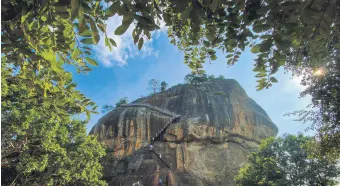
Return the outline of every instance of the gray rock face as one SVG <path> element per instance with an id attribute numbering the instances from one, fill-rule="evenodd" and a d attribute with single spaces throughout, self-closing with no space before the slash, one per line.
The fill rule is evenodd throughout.
<path id="1" fill-rule="evenodd" d="M 104 176 L 109 180 L 109 185 L 131 185 L 138 181 L 144 185 L 151 185 L 152 180 L 155 176 L 155 170 L 159 168 L 158 175 L 165 180 L 165 176 L 169 170 L 173 172 L 174 185 L 192 185 L 196 186 L 205 185 L 234 185 L 234 177 L 241 166 L 247 162 L 247 154 L 258 147 L 259 140 L 276 135 L 278 130 L 264 110 L 253 100 L 249 98 L 243 88 L 234 80 L 212 80 L 199 86 L 181 85 L 175 86 L 164 92 L 154 94 L 137 100 L 128 105 L 117 108 L 101 118 L 90 132 L 98 135 L 100 141 L 113 151 L 111 155 L 113 159 L 106 168 Z M 148 146 L 156 135 L 162 128 L 166 128 L 159 139 L 153 143 L 153 149 L 156 154 L 160 153 L 163 162 L 149 150 Z M 175 120 L 176 114 L 181 116 L 179 120 Z M 168 164 L 172 168 L 168 169 L 164 163 Z"/>

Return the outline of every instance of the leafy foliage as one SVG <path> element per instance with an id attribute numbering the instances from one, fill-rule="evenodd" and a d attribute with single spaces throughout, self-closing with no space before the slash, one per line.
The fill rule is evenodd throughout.
<path id="1" fill-rule="evenodd" d="M 153 90 L 153 93 L 156 93 L 160 88 L 159 80 L 154 79 L 150 79 L 152 80 L 149 80 L 148 85 L 149 85 L 149 89 Z"/>
<path id="2" fill-rule="evenodd" d="M 204 73 L 199 70 L 207 59 L 216 60 L 216 48 L 226 52 L 227 62 L 230 66 L 238 60 L 241 53 L 246 47 L 250 47 L 252 52 L 257 54 L 257 57 L 254 71 L 257 72 L 259 90 L 270 86 L 277 81 L 273 76 L 281 66 L 290 67 L 296 67 L 303 64 L 313 69 L 317 68 L 328 61 L 324 56 L 331 56 L 335 50 L 339 50 L 339 2 L 334 0 L 302 1 L 262 1 L 258 0 L 246 1 L 223 1 L 215 0 L 211 1 L 185 1 L 183 2 L 177 1 L 170 3 L 177 6 L 167 6 L 163 12 L 169 13 L 170 20 L 164 19 L 169 27 L 169 34 L 172 39 L 172 42 L 185 52 L 185 61 L 189 66 L 198 73 Z M 186 7 L 179 10 L 178 7 Z"/>
<path id="3" fill-rule="evenodd" d="M 231 65 L 237 62 L 242 52 L 248 46 L 257 56 L 254 71 L 258 72 L 259 84 L 258 89 L 268 88 L 275 80 L 273 76 L 281 66 L 287 67 L 305 65 L 313 69 L 317 68 L 329 60 L 325 56 L 331 56 L 340 47 L 339 42 L 340 15 L 339 10 L 340 3 L 335 0 L 318 0 L 314 1 L 294 0 L 281 1 L 277 0 L 265 1 L 258 0 L 244 1 L 205 0 L 181 1 L 123 1 L 113 0 L 111 6 L 103 6 L 100 2 L 85 0 L 87 1 L 67 0 L 69 1 L 29 1 L 22 3 L 11 1 L 2 3 L 4 9 L 2 10 L 4 27 L 3 35 L 4 39 L 3 52 L 10 53 L 16 48 L 28 56 L 50 60 L 56 55 L 64 61 L 79 66 L 83 71 L 88 71 L 87 63 L 96 64 L 85 58 L 88 54 L 86 45 L 97 44 L 100 38 L 100 32 L 104 33 L 105 44 L 110 48 L 116 45 L 115 41 L 107 36 L 105 32 L 106 25 L 104 21 L 115 15 L 123 17 L 122 24 L 115 29 L 115 35 L 122 35 L 130 26 L 134 27 L 132 37 L 140 50 L 143 45 L 145 38 L 151 39 L 151 32 L 160 29 L 159 24 L 162 19 L 168 27 L 168 35 L 173 43 L 185 53 L 185 63 L 197 73 L 203 73 L 202 66 L 205 61 L 217 59 L 215 49 L 220 49 L 226 53 L 227 63 Z M 22 37 L 26 39 L 18 41 Z M 32 52 L 32 48 L 37 52 Z"/>
<path id="4" fill-rule="evenodd" d="M 313 124 L 311 128 L 318 131 L 317 138 L 319 143 L 318 147 L 320 155 L 327 155 L 339 157 L 340 153 L 340 102 L 340 59 L 339 55 L 326 64 L 326 67 L 320 69 L 312 75 L 306 74 L 305 77 L 306 81 L 304 82 L 307 87 L 301 94 L 301 96 L 310 95 L 312 96 L 312 104 L 309 108 L 288 114 L 288 115 L 293 114 L 298 116 L 298 121 L 309 122 Z"/>
<path id="5" fill-rule="evenodd" d="M 115 107 L 112 105 L 107 105 L 107 104 L 102 107 L 101 113 L 103 113 L 103 114 L 111 111 L 115 108 L 122 106 L 120 105 L 128 104 L 128 98 L 126 97 L 121 98 L 116 104 Z"/>
<path id="6" fill-rule="evenodd" d="M 168 85 L 165 81 L 162 81 L 161 84 L 161 92 L 165 91 Z"/>
<path id="7" fill-rule="evenodd" d="M 71 64 L 80 72 L 86 73 L 90 71 L 90 65 L 96 66 L 97 62 L 91 58 L 91 50 L 88 45 L 99 43 L 99 30 L 104 33 L 106 24 L 96 15 L 101 2 L 86 1 L 80 2 L 74 0 L 68 1 L 2 1 L 1 37 L 2 59 L 2 129 L 2 175 L 10 175 L 6 181 L 8 184 L 31 185 L 73 185 L 77 184 L 94 185 L 106 185 L 100 180 L 102 168 L 98 161 L 105 153 L 103 149 L 94 136 L 86 136 L 86 122 L 74 119 L 75 115 L 86 114 L 88 120 L 91 113 L 96 113 L 96 104 L 75 89 L 76 85 L 72 81 L 72 75 L 63 69 L 64 64 Z"/>
<path id="8" fill-rule="evenodd" d="M 280 137 L 276 139 L 272 137 L 262 141 L 258 151 L 251 154 L 249 158 L 250 163 L 241 168 L 239 175 L 235 177 L 235 180 L 238 185 L 270 186 L 299 185 L 336 185 L 336 178 L 340 173 L 338 168 L 336 165 L 336 160 L 323 157 L 316 158 L 311 151 L 307 150 L 307 146 L 315 144 L 314 143 L 313 139 L 300 134 L 297 136 L 291 135 L 287 135 L 282 138 Z"/>
<path id="9" fill-rule="evenodd" d="M 218 79 L 222 79 L 222 80 L 226 78 L 222 75 L 220 75 L 216 78 Z"/>
<path id="10" fill-rule="evenodd" d="M 209 75 L 208 78 L 208 80 L 214 80 L 215 78 L 215 76 L 213 75 Z"/>
<path id="11" fill-rule="evenodd" d="M 208 76 L 207 74 L 203 73 L 199 74 L 195 73 L 190 73 L 186 75 L 184 80 L 186 84 L 187 83 L 193 85 L 199 85 L 203 83 L 204 82 L 217 80 L 221 80 L 225 79 L 223 75 L 219 75 L 218 77 L 213 76 L 215 75 L 210 75 Z"/>
<path id="12" fill-rule="evenodd" d="M 258 90 L 268 88 L 278 81 L 274 75 L 281 66 L 297 75 L 306 73 L 304 81 L 308 81 L 313 71 L 322 67 L 328 72 L 329 63 L 339 56 L 340 42 L 340 1 L 334 0 L 251 0 L 247 1 L 241 0 L 234 1 L 218 0 L 189 0 L 142 1 L 138 0 L 126 1 L 112 0 L 110 5 L 105 6 L 99 1 L 79 0 L 36 0 L 12 1 L 2 1 L 1 36 L 2 55 L 11 61 L 9 66 L 18 72 L 17 78 L 21 85 L 30 87 L 31 91 L 30 95 L 42 94 L 46 102 L 58 108 L 57 112 L 64 112 L 51 97 L 52 93 L 63 95 L 61 102 L 65 99 L 79 100 L 80 111 L 88 116 L 96 111 L 96 105 L 75 89 L 76 84 L 72 83 L 71 75 L 63 69 L 63 64 L 71 64 L 80 72 L 88 73 L 91 69 L 90 65 L 95 66 L 99 64 L 91 57 L 91 47 L 103 38 L 106 46 L 111 49 L 118 44 L 112 39 L 107 37 L 105 20 L 116 15 L 123 17 L 122 24 L 113 31 L 117 35 L 123 35 L 129 27 L 133 27 L 132 36 L 135 44 L 141 49 L 145 39 L 151 39 L 151 32 L 160 29 L 159 24 L 162 19 L 168 27 L 168 34 L 171 43 L 175 45 L 184 52 L 184 62 L 197 74 L 204 74 L 203 65 L 206 61 L 217 60 L 216 51 L 220 50 L 225 53 L 228 65 L 232 65 L 238 61 L 242 52 L 248 48 L 257 55 L 254 70 L 257 74 Z M 338 128 L 339 122 L 338 117 L 332 117 L 333 124 L 328 122 L 326 103 L 314 104 L 320 111 L 322 117 L 319 131 L 321 138 L 332 141 L 339 136 Z M 322 102 L 327 102 L 326 94 L 316 88 L 319 80 L 311 84 L 312 90 L 305 92 L 316 96 L 313 92 L 319 92 L 320 96 L 315 97 Z M 337 78 L 332 79 L 339 82 Z"/>
<path id="13" fill-rule="evenodd" d="M 111 111 L 114 109 L 114 106 L 110 105 L 107 105 L 107 104 L 103 106 L 101 110 L 101 114 L 102 112 L 103 114 Z"/>
<path id="14" fill-rule="evenodd" d="M 116 104 L 116 108 L 122 106 L 120 105 L 128 104 L 128 98 L 126 97 L 124 97 L 120 99 Z"/>
<path id="15" fill-rule="evenodd" d="M 186 81 L 184 82 L 192 85 L 198 85 L 202 83 L 207 81 L 208 79 L 207 75 L 205 74 L 196 74 L 190 73 L 186 75 L 184 80 Z"/>
<path id="16" fill-rule="evenodd" d="M 70 116 L 82 113 L 83 105 L 85 100 L 76 98 L 69 96 L 70 92 L 63 92 L 55 85 L 49 85 L 52 91 L 36 90 L 30 86 L 26 85 L 25 80 L 21 77 L 25 73 L 30 74 L 32 73 L 19 69 L 13 70 L 13 64 L 3 58 L 1 78 L 1 133 L 1 164 L 3 183 L 7 185 L 73 185 L 77 184 L 92 185 L 105 185 L 105 182 L 100 180 L 102 167 L 98 160 L 106 153 L 94 135 L 86 135 L 86 122 L 76 119 Z"/>

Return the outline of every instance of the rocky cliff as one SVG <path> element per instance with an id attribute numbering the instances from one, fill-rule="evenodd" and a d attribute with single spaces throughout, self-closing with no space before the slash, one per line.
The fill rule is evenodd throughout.
<path id="1" fill-rule="evenodd" d="M 130 186 L 134 183 L 138 182 L 143 185 L 152 185 L 152 180 L 159 177 L 164 179 L 170 170 L 172 174 L 172 185 L 190 186 L 217 185 L 234 185 L 234 176 L 242 165 L 246 163 L 248 153 L 257 148 L 259 140 L 277 134 L 278 130 L 264 110 L 253 100 L 249 98 L 243 88 L 234 80 L 213 80 L 198 86 L 180 85 L 173 87 L 164 92 L 154 94 L 118 108 L 108 113 L 98 121 L 91 131 L 92 134 L 98 134 L 99 140 L 111 150 L 111 160 L 107 162 L 104 175 L 110 185 L 123 185 Z M 153 144 L 153 150 L 148 149 L 149 144 Z"/>

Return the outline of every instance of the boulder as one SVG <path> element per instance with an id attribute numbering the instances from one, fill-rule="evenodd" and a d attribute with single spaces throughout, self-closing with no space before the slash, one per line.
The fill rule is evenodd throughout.
<path id="1" fill-rule="evenodd" d="M 97 134 L 99 139 L 107 148 L 112 149 L 110 166 L 105 167 L 104 177 L 108 180 L 109 185 L 132 185 L 137 182 L 143 185 L 152 185 L 156 176 L 162 179 L 164 183 L 168 182 L 172 185 L 190 186 L 221 185 L 235 185 L 234 178 L 240 167 L 247 163 L 247 155 L 258 147 L 260 140 L 277 134 L 278 130 L 267 114 L 255 101 L 248 97 L 245 91 L 234 79 L 209 81 L 197 86 L 187 84 L 175 86 L 163 92 L 157 93 L 147 97 L 136 100 L 129 104 L 121 106 L 103 116 L 91 130 L 90 134 Z M 150 143 L 154 147 L 150 151 Z M 171 181 L 165 180 L 171 176 Z"/>

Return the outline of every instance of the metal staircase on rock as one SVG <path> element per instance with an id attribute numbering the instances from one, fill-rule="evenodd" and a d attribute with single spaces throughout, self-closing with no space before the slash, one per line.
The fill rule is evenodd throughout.
<path id="1" fill-rule="evenodd" d="M 166 131 L 166 130 L 170 125 L 179 121 L 181 117 L 181 116 L 168 110 L 158 107 L 148 104 L 124 104 L 126 105 L 121 105 L 121 107 L 145 107 L 149 109 L 163 114 L 171 117 L 171 121 L 164 126 L 161 130 L 154 135 L 156 136 L 151 136 L 151 146 L 154 142 L 155 141 L 161 141 L 161 137 L 163 136 Z M 172 168 L 152 149 L 150 149 L 153 154 L 159 159 L 170 169 Z M 126 142 L 126 140 L 122 142 L 122 144 Z M 121 146 L 120 144 L 119 146 Z"/>

